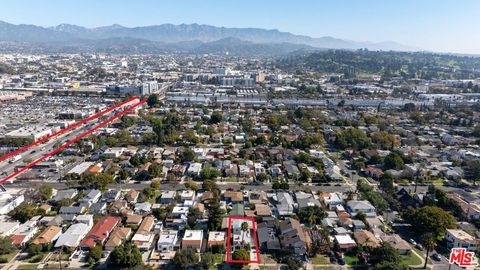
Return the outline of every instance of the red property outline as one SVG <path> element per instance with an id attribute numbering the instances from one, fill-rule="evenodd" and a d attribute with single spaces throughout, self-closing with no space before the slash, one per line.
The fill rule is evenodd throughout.
<path id="1" fill-rule="evenodd" d="M 243 264 L 256 263 L 260 263 L 260 255 L 258 242 L 257 238 L 256 227 L 256 222 L 254 218 L 252 217 L 233 216 L 229 216 L 228 219 L 228 230 L 227 241 L 226 262 L 229 263 L 236 263 Z M 230 259 L 231 251 L 231 227 L 232 219 L 234 219 L 247 220 L 252 221 L 253 231 L 254 237 L 255 249 L 257 256 L 257 260 L 236 260 Z"/>
<path id="2" fill-rule="evenodd" d="M 50 135 L 44 137 L 39 140 L 27 145 L 20 148 L 1 157 L 0 158 L 0 162 L 16 155 L 25 151 L 34 146 L 44 142 L 50 139 L 63 133 L 79 126 L 83 124 L 99 117 L 111 111 L 132 101 L 138 97 L 134 96 L 133 97 L 114 106 L 101 111 L 89 117 L 76 122 L 72 125 L 58 131 Z"/>
<path id="3" fill-rule="evenodd" d="M 108 124 L 123 115 L 137 107 L 147 101 L 147 99 L 144 99 L 139 102 L 118 113 L 87 131 L 76 137 L 70 141 L 67 142 L 43 156 L 17 171 L 1 180 L 0 183 L 1 184 L 12 178 L 17 176 L 44 160 L 52 156 L 71 145 L 94 132 L 96 130 Z"/>

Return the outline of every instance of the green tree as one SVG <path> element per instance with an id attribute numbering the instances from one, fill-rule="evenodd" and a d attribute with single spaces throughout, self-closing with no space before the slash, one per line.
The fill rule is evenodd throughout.
<path id="1" fill-rule="evenodd" d="M 188 148 L 184 148 L 183 151 L 180 152 L 179 156 L 180 160 L 182 163 L 194 161 L 196 156 L 194 151 L 192 149 Z"/>
<path id="2" fill-rule="evenodd" d="M 223 116 L 221 112 L 217 111 L 216 111 L 212 113 L 209 121 L 210 124 L 216 124 L 221 122 L 223 118 Z"/>
<path id="3" fill-rule="evenodd" d="M 428 260 L 429 252 L 433 251 L 435 249 L 437 240 L 435 235 L 431 233 L 428 233 L 424 234 L 421 240 L 426 250 L 426 254 L 424 267 L 426 270 Z"/>
<path id="4" fill-rule="evenodd" d="M 28 255 L 29 258 L 33 257 L 41 253 L 42 251 L 42 246 L 40 245 L 30 244 L 32 245 L 29 245 L 26 251 L 27 251 Z"/>
<path id="5" fill-rule="evenodd" d="M 112 147 L 116 146 L 117 142 L 117 139 L 114 137 L 110 136 L 106 138 L 105 143 L 107 146 Z"/>
<path id="6" fill-rule="evenodd" d="M 302 223 L 307 223 L 313 225 L 319 225 L 323 219 L 327 216 L 326 212 L 321 208 L 318 206 L 308 206 L 303 208 L 302 208 L 298 211 L 297 215 Z"/>
<path id="7" fill-rule="evenodd" d="M 283 181 L 274 181 L 272 185 L 272 189 L 276 190 L 280 189 L 284 190 L 288 190 L 289 188 L 289 184 L 287 182 Z"/>
<path id="8" fill-rule="evenodd" d="M 200 263 L 204 270 L 205 269 L 211 269 L 216 264 L 215 260 L 215 256 L 213 254 L 209 253 L 204 253 L 206 254 L 201 254 L 201 263 Z"/>
<path id="9" fill-rule="evenodd" d="M 205 190 L 211 191 L 214 190 L 218 188 L 216 183 L 214 182 L 216 181 L 210 180 L 205 180 L 204 182 L 203 180 L 202 187 Z"/>
<path id="10" fill-rule="evenodd" d="M 125 180 L 129 177 L 129 173 L 127 169 L 123 168 L 119 171 L 119 176 L 120 180 Z"/>
<path id="11" fill-rule="evenodd" d="M 161 186 L 161 184 L 160 180 L 156 179 L 158 180 L 152 180 L 150 186 L 153 189 L 159 190 Z"/>
<path id="12" fill-rule="evenodd" d="M 388 243 L 383 243 L 380 247 L 374 248 L 370 251 L 369 263 L 373 265 L 379 264 L 383 262 L 389 262 L 395 264 L 400 264 L 401 260 L 401 257 L 398 251 Z"/>
<path id="13" fill-rule="evenodd" d="M 245 232 L 246 231 L 249 229 L 249 226 L 247 222 L 242 222 L 241 226 L 241 230 Z"/>
<path id="14" fill-rule="evenodd" d="M 265 182 L 267 179 L 268 178 L 266 173 L 260 173 L 256 175 L 256 180 L 261 182 Z"/>
<path id="15" fill-rule="evenodd" d="M 152 177 L 160 177 L 162 175 L 163 167 L 162 165 L 156 162 L 154 162 L 149 166 L 148 170 L 148 174 Z"/>
<path id="16" fill-rule="evenodd" d="M 47 200 L 51 199 L 51 198 L 53 194 L 53 188 L 48 184 L 43 184 L 39 187 L 38 192 L 39 194 L 41 199 L 43 200 Z"/>
<path id="17" fill-rule="evenodd" d="M 393 194 L 395 191 L 393 177 L 392 175 L 388 173 L 384 173 L 380 178 L 380 188 L 388 194 Z"/>
<path id="18" fill-rule="evenodd" d="M 14 245 L 12 244 L 12 240 L 8 237 L 0 236 L 0 255 L 4 255 L 13 252 L 15 249 Z"/>
<path id="19" fill-rule="evenodd" d="M 141 164 L 141 160 L 139 156 L 139 155 L 136 154 L 132 156 L 129 161 L 131 165 L 132 164 L 135 167 L 139 166 Z"/>
<path id="20" fill-rule="evenodd" d="M 474 185 L 476 185 L 476 181 L 480 180 L 480 160 L 471 160 L 466 163 L 465 172 L 465 178 L 472 181 Z"/>
<path id="21" fill-rule="evenodd" d="M 401 262 L 400 264 L 393 262 L 384 261 L 380 263 L 372 266 L 371 270 L 410 270 L 410 267 L 402 263 Z"/>
<path id="22" fill-rule="evenodd" d="M 404 165 L 404 162 L 402 158 L 399 154 L 395 152 L 392 152 L 386 156 L 384 160 L 384 168 L 387 169 L 393 169 L 398 170 L 403 169 Z"/>
<path id="23" fill-rule="evenodd" d="M 148 97 L 147 102 L 148 106 L 151 107 L 156 106 L 154 105 L 158 104 L 159 99 L 157 94 L 153 94 Z"/>
<path id="24" fill-rule="evenodd" d="M 232 254 L 232 259 L 235 260 L 248 261 L 250 258 L 249 252 L 246 250 L 242 248 L 238 249 L 236 249 Z"/>
<path id="25" fill-rule="evenodd" d="M 209 230 L 216 231 L 214 230 L 219 230 L 221 227 L 223 215 L 225 214 L 224 210 L 222 209 L 220 205 L 220 201 L 217 194 L 214 197 L 208 205 L 208 226 Z"/>
<path id="26" fill-rule="evenodd" d="M 446 229 L 452 229 L 456 227 L 456 220 L 452 215 L 440 208 L 435 206 L 425 206 L 418 209 L 409 209 L 405 214 L 406 220 L 410 222 L 412 226 L 412 229 L 421 234 L 430 233 L 437 239 L 443 238 Z"/>
<path id="27" fill-rule="evenodd" d="M 174 258 L 173 257 L 173 262 L 176 267 L 176 269 L 187 269 L 187 268 L 196 266 L 198 263 L 199 259 L 194 249 L 181 249 L 176 252 Z"/>
<path id="28" fill-rule="evenodd" d="M 14 209 L 12 213 L 12 217 L 22 223 L 24 223 L 32 218 L 36 213 L 36 205 L 32 203 L 22 203 Z"/>
<path id="29" fill-rule="evenodd" d="M 214 179 L 220 176 L 220 171 L 216 169 L 210 167 L 206 167 L 200 172 L 200 176 L 203 180 L 207 180 Z"/>
<path id="30" fill-rule="evenodd" d="M 133 267 L 143 265 L 142 255 L 138 249 L 134 244 L 128 242 L 118 246 L 114 249 L 109 257 L 110 258 L 109 263 L 110 261 L 111 266 L 121 268 Z"/>
<path id="31" fill-rule="evenodd" d="M 91 265 L 92 265 L 96 263 L 101 260 L 102 254 L 102 247 L 101 245 L 97 245 L 95 246 L 90 248 L 89 252 L 87 254 L 87 258 L 86 256 L 87 262 Z"/>

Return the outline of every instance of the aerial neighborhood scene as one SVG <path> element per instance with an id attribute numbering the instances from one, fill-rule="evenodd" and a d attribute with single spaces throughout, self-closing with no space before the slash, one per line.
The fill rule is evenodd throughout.
<path id="1" fill-rule="evenodd" d="M 421 1 L 282 1 L 112 1 L 6 0 L 0 12 L 0 270 L 31 269 L 193 269 L 311 270 L 344 269 L 389 270 L 427 269 L 438 270 L 477 269 L 480 252 L 480 82 L 480 39 L 477 35 L 480 1 Z"/>

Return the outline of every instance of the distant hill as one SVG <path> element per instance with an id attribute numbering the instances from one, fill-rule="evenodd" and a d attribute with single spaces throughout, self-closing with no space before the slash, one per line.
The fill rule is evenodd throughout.
<path id="1" fill-rule="evenodd" d="M 228 52 L 234 54 L 246 54 L 250 53 L 261 54 L 265 52 L 269 54 L 286 53 L 301 49 L 325 48 L 332 49 L 355 49 L 366 48 L 372 50 L 387 50 L 412 51 L 417 49 L 412 47 L 393 42 L 374 43 L 370 42 L 359 42 L 327 37 L 316 38 L 279 31 L 256 28 L 231 28 L 194 24 L 184 24 L 178 25 L 166 24 L 138 27 L 126 27 L 119 25 L 115 25 L 93 28 L 87 28 L 80 26 L 68 24 L 61 24 L 57 26 L 47 28 L 33 25 L 16 25 L 0 21 L 0 41 L 30 43 L 52 49 L 57 48 L 99 49 L 104 49 L 108 41 L 126 42 L 122 44 L 116 44 L 120 47 L 130 45 L 135 40 L 142 41 L 136 49 L 148 51 L 152 50 L 157 51 L 182 50 L 205 52 Z M 103 40 L 100 45 L 96 48 L 94 41 Z"/>

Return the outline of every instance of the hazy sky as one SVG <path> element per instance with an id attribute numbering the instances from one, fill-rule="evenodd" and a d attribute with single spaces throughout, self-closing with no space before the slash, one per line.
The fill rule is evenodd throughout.
<path id="1" fill-rule="evenodd" d="M 394 41 L 427 50 L 467 53 L 480 53 L 480 0 L 295 0 L 160 0 L 1 0 L 0 5 L 0 20 L 17 24 L 23 23 L 50 26 L 62 23 L 68 23 L 91 27 L 108 25 L 116 23 L 126 26 L 140 26 L 167 23 L 179 24 L 184 23 L 195 23 L 231 27 L 254 27 L 280 30 L 317 37 L 328 36 L 359 41 Z"/>

